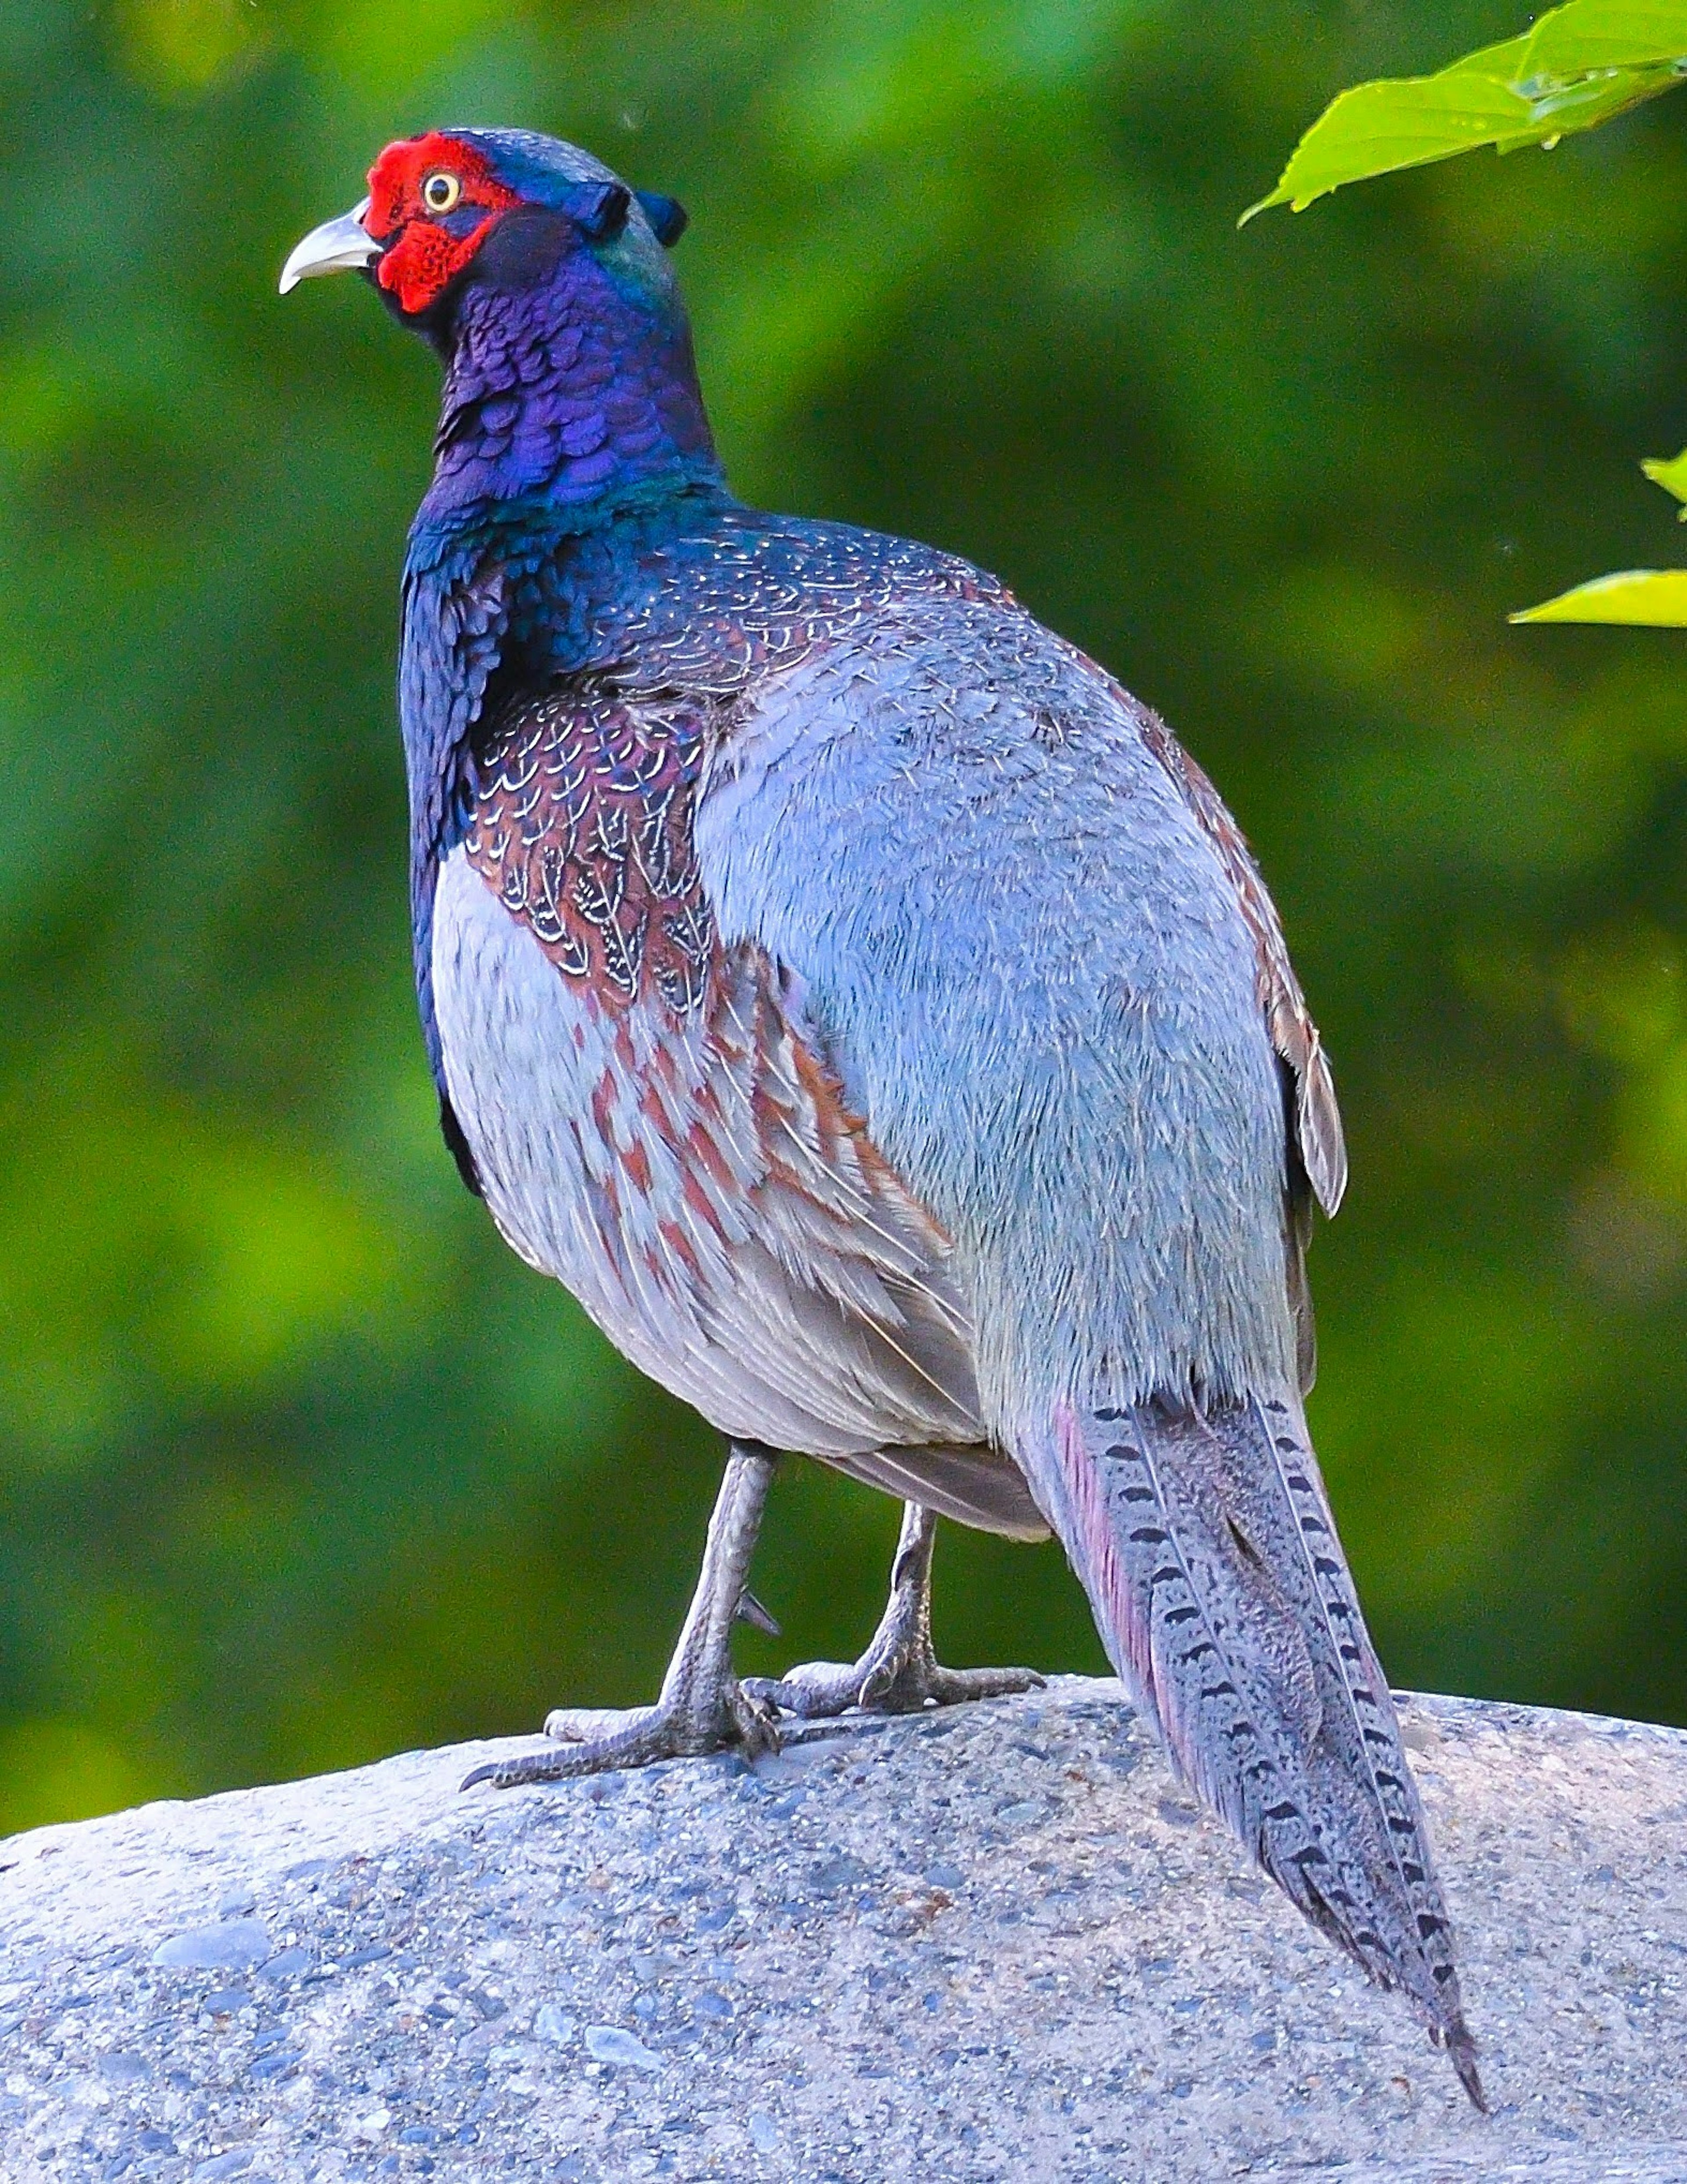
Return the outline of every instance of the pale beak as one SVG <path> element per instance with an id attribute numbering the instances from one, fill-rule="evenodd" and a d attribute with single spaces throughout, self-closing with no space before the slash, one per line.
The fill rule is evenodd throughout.
<path id="1" fill-rule="evenodd" d="M 338 270 L 364 269 L 381 255 L 381 246 L 370 237 L 361 223 L 370 203 L 367 197 L 351 211 L 316 227 L 298 243 L 287 260 L 280 277 L 280 292 L 285 296 L 303 279 Z"/>

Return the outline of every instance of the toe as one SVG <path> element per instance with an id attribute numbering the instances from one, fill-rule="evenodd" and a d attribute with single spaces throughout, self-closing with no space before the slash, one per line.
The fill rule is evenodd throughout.
<path id="1" fill-rule="evenodd" d="M 780 1711 L 807 1719 L 832 1718 L 856 1704 L 861 1681 L 860 1669 L 851 1664 L 816 1662 L 799 1664 L 782 1679 L 747 1678 L 743 1687 L 750 1699 Z"/>
<path id="2" fill-rule="evenodd" d="M 927 1695 L 938 1704 L 960 1703 L 992 1697 L 1016 1695 L 1045 1687 L 1045 1680 L 1041 1674 L 1026 1669 L 993 1669 L 953 1670 L 935 1665 L 927 1683 Z"/>
<path id="3" fill-rule="evenodd" d="M 590 1743 L 613 1737 L 649 1716 L 649 1708 L 615 1709 L 561 1708 L 553 1710 L 546 1718 L 543 1734 L 554 1741 L 572 1743 Z"/>

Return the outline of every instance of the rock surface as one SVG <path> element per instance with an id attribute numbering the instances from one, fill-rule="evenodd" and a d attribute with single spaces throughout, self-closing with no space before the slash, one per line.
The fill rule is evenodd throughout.
<path id="1" fill-rule="evenodd" d="M 1063 1678 L 1044 1693 L 796 1741 L 754 1770 L 726 1758 L 509 1794 L 456 1788 L 494 1745 L 404 1756 L 360 1771 L 42 1830 L 0 1847 L 0 2178 L 248 2184 L 386 2178 L 845 2180 L 850 2184 L 1284 2179 L 1311 2170 L 1357 2181 L 1687 2180 L 1687 1733 L 1512 1708 L 1412 1698 L 1405 1713 L 1461 1940 L 1467 2000 L 1495 2114 L 1482 2120 L 1400 2008 L 1363 1986 L 1181 1795 L 1111 1683 Z"/>

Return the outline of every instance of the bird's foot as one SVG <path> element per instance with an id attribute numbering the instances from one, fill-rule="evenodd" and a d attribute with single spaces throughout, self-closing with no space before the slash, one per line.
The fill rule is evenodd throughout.
<path id="1" fill-rule="evenodd" d="M 739 1615 L 766 1624 L 771 1620 L 744 1585 L 775 1458 L 759 1445 L 733 1442 L 710 1524 L 697 1586 L 656 1704 L 629 1711 L 556 1710 L 544 1724 L 552 1747 L 482 1765 L 465 1778 L 464 1790 L 485 1782 L 504 1788 L 641 1767 L 660 1761 L 734 1749 L 752 1759 L 779 1748 L 773 1708 L 750 1694 L 732 1672 L 730 1641 L 733 1623 Z"/>
<path id="2" fill-rule="evenodd" d="M 816 1662 L 798 1665 L 779 1679 L 749 1678 L 743 1687 L 753 1699 L 805 1719 L 833 1718 L 852 1708 L 889 1714 L 910 1713 L 939 1706 L 1022 1692 L 1044 1686 L 1044 1678 L 1026 1669 L 953 1670 L 938 1663 L 929 1641 L 909 1643 L 882 1629 L 865 1654 L 855 1664 Z"/>
<path id="3" fill-rule="evenodd" d="M 731 1749 L 751 1760 L 777 1750 L 779 1741 L 775 1710 L 730 1675 L 710 1689 L 667 1694 L 652 1706 L 631 1709 L 557 1708 L 548 1716 L 543 1730 L 554 1747 L 486 1764 L 469 1774 L 461 1786 L 465 1790 L 483 1782 L 502 1788 L 581 1777 L 601 1772 L 634 1769 L 675 1758 L 703 1756 Z"/>
<path id="4" fill-rule="evenodd" d="M 816 1662 L 798 1666 L 781 1679 L 749 1679 L 743 1687 L 751 1699 L 806 1719 L 837 1717 L 853 1708 L 888 1714 L 916 1713 L 927 1708 L 1024 1692 L 1044 1686 L 1044 1678 L 1026 1669 L 950 1670 L 937 1662 L 932 1639 L 930 1610 L 932 1560 L 937 1520 L 929 1511 L 911 1502 L 905 1505 L 887 1606 L 873 1639 L 860 1659 L 852 1664 Z"/>

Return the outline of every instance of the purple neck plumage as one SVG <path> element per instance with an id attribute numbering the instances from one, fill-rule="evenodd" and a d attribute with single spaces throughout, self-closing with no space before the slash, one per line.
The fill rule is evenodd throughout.
<path id="1" fill-rule="evenodd" d="M 654 309 L 644 298 L 627 294 L 597 260 L 576 254 L 548 280 L 517 293 L 470 286 L 464 296 L 447 365 L 432 483 L 418 514 L 423 526 L 487 504 L 547 504 L 590 521 L 592 511 L 672 485 L 720 485 L 722 477 L 698 383 L 688 326 L 677 304 Z"/>

